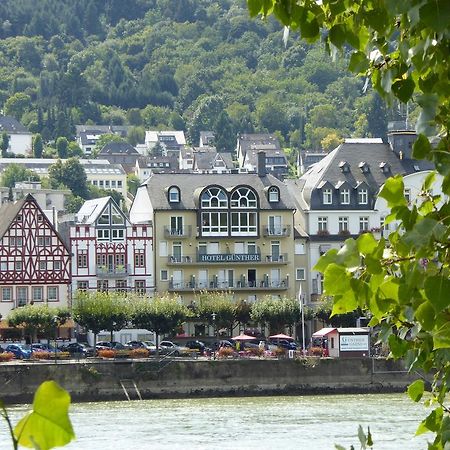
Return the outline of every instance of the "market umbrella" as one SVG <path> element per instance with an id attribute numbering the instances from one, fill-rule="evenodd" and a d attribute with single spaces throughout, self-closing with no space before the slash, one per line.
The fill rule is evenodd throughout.
<path id="1" fill-rule="evenodd" d="M 284 334 L 279 334 L 275 335 L 269 336 L 269 339 L 280 339 L 291 340 L 295 340 L 292 337 Z"/>
<path id="2" fill-rule="evenodd" d="M 253 340 L 257 339 L 255 337 L 243 334 L 241 334 L 232 338 L 234 340 L 244 341 L 249 340 Z"/>

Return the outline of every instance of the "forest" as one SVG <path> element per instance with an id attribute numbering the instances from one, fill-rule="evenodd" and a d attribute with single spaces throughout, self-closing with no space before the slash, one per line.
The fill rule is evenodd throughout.
<path id="1" fill-rule="evenodd" d="M 73 141 L 76 124 L 111 124 L 132 126 L 129 138 L 132 144 L 142 142 L 145 129 L 184 129 L 192 145 L 198 145 L 199 130 L 214 130 L 220 151 L 233 151 L 237 133 L 254 132 L 276 133 L 285 147 L 310 150 L 331 150 L 345 137 L 383 137 L 386 132 L 387 111 L 379 97 L 364 80 L 356 78 L 346 70 L 348 61 L 346 53 L 331 61 L 322 43 L 309 44 L 296 38 L 293 32 L 284 43 L 282 26 L 275 19 L 251 20 L 245 0 L 97 0 L 1 0 L 0 6 L 0 108 L 4 115 L 14 116 L 47 143 L 63 137 Z"/>

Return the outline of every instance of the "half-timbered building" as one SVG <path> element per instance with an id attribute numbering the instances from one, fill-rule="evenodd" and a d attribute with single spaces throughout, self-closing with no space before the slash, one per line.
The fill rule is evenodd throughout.
<path id="1" fill-rule="evenodd" d="M 11 203 L 5 204 L 0 207 L 0 313 L 4 318 L 14 308 L 31 303 L 47 303 L 52 306 L 64 306 L 68 304 L 69 298 L 71 277 L 70 270 L 70 252 L 51 222 L 32 195 L 27 195 L 24 199 Z"/>
<path id="2" fill-rule="evenodd" d="M 149 224 L 132 224 L 110 196 L 86 201 L 77 214 L 75 222 L 70 226 L 70 244 L 73 256 L 72 263 L 72 290 L 104 290 L 135 291 L 139 293 L 151 293 L 153 284 L 152 243 L 151 229 Z"/>

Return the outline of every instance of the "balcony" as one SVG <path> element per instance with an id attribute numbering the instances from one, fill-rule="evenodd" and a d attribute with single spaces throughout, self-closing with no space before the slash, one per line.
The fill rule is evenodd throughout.
<path id="1" fill-rule="evenodd" d="M 183 239 L 191 237 L 192 232 L 192 228 L 191 226 L 170 228 L 172 227 L 165 226 L 164 229 L 164 237 L 167 239 Z"/>
<path id="2" fill-rule="evenodd" d="M 191 281 L 174 281 L 172 279 L 169 283 L 169 291 L 188 291 L 199 290 L 218 291 L 222 290 L 245 291 L 279 291 L 289 289 L 289 282 L 288 278 L 280 280 L 271 280 L 266 277 L 265 279 L 252 281 L 246 281 L 245 279 L 237 280 L 232 282 L 228 281 L 222 281 L 215 277 L 211 279 L 202 281 L 197 281 L 194 276 Z"/>
<path id="3" fill-rule="evenodd" d="M 263 236 L 266 237 L 286 237 L 290 236 L 291 232 L 291 227 L 289 226 L 263 226 Z"/>
<path id="4" fill-rule="evenodd" d="M 129 274 L 130 270 L 130 269 L 129 265 L 107 265 L 105 266 L 97 266 L 96 269 L 96 274 L 98 277 L 111 278 L 127 276 Z"/>
<path id="5" fill-rule="evenodd" d="M 244 265 L 279 265 L 288 264 L 289 261 L 287 253 L 280 254 L 276 255 L 255 253 L 251 254 L 234 254 L 230 253 L 216 254 L 197 254 L 191 255 L 169 255 L 167 263 L 169 266 L 180 265 L 178 266 L 189 265 L 195 265 L 202 266 L 206 264 L 221 264 Z"/>

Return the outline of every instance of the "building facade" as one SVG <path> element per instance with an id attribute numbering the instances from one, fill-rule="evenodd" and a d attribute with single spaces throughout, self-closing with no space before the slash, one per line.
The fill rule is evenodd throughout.
<path id="1" fill-rule="evenodd" d="M 135 223 L 152 221 L 154 228 L 155 249 L 154 256 L 156 292 L 170 292 L 179 297 L 188 305 L 203 291 L 216 291 L 230 292 L 236 301 L 244 299 L 250 302 L 268 295 L 280 297 L 294 296 L 295 283 L 293 279 L 294 257 L 293 216 L 294 206 L 283 183 L 274 177 L 265 174 L 173 174 L 169 177 L 155 173 L 139 188 L 130 212 L 130 218 Z"/>
<path id="2" fill-rule="evenodd" d="M 151 227 L 146 224 L 133 225 L 110 196 L 86 201 L 76 216 L 76 220 L 69 228 L 71 250 L 73 255 L 72 262 L 72 291 L 81 290 L 91 290 L 135 292 L 142 294 L 150 294 L 153 290 L 153 277 L 152 242 Z"/>
<path id="3" fill-rule="evenodd" d="M 46 303 L 52 306 L 67 306 L 70 302 L 70 285 L 71 281 L 70 260 L 70 251 L 61 238 L 55 228 L 31 195 L 23 199 L 12 203 L 2 205 L 0 209 L 0 313 L 4 318 L 13 309 L 31 303 Z"/>
<path id="4" fill-rule="evenodd" d="M 16 155 L 30 155 L 32 152 L 32 134 L 29 130 L 13 117 L 7 116 L 0 116 L 0 135 L 6 132 L 9 138 L 9 146 L 7 151 Z"/>

